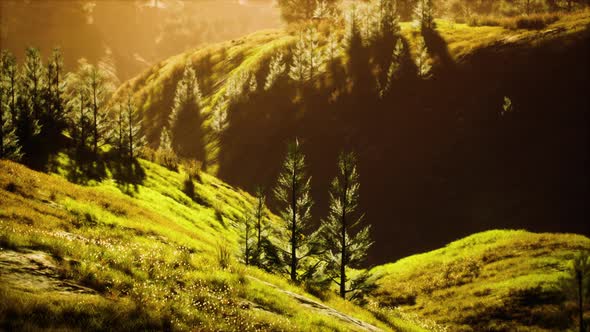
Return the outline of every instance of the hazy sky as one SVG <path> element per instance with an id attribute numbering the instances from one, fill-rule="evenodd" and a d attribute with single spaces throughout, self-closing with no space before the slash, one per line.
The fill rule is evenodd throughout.
<path id="1" fill-rule="evenodd" d="M 168 0 L 118 0 L 85 1 L 77 0 L 53 0 L 33 1 L 21 0 L 13 1 L 1 0 L 0 5 L 0 47 L 11 51 L 21 58 L 27 46 L 39 47 L 45 56 L 53 46 L 61 46 L 64 52 L 67 69 L 71 69 L 82 56 L 93 61 L 103 56 L 110 49 L 115 58 L 120 78 L 124 80 L 130 78 L 149 66 L 168 57 L 209 42 L 217 42 L 242 36 L 262 29 L 277 28 L 281 25 L 279 10 L 269 0 L 200 0 L 190 1 Z"/>

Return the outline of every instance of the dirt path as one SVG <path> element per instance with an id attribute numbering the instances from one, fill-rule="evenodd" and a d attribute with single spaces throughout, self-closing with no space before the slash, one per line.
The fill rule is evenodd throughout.
<path id="1" fill-rule="evenodd" d="M 328 315 L 353 325 L 360 330 L 367 331 L 383 331 L 383 330 L 363 321 L 345 314 L 323 304 L 311 299 L 301 295 L 283 289 L 275 285 L 251 276 L 247 276 L 251 279 L 273 288 L 293 298 L 299 302 L 304 306 L 319 312 L 323 314 Z"/>
<path id="2" fill-rule="evenodd" d="M 13 289 L 30 292 L 56 292 L 62 294 L 96 294 L 93 290 L 62 279 L 58 272 L 58 268 L 53 258 L 48 254 L 44 252 L 31 250 L 15 251 L 0 248 L 0 284 Z"/>

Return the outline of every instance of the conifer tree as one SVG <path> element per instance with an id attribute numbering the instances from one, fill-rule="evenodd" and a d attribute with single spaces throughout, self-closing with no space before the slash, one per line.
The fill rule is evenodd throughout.
<path id="1" fill-rule="evenodd" d="M 315 243 L 317 235 L 313 234 L 309 236 L 305 235 L 311 221 L 311 208 L 313 204 L 310 194 L 310 186 L 311 181 L 306 172 L 305 158 L 298 140 L 293 143 L 289 144 L 287 154 L 282 171 L 279 176 L 277 186 L 274 191 L 275 196 L 280 205 L 280 215 L 285 223 L 282 233 L 282 238 L 286 243 L 286 248 L 282 249 L 285 256 L 285 262 L 288 265 L 287 270 L 292 281 L 298 281 L 300 277 L 300 272 L 302 265 L 302 261 L 315 253 Z"/>
<path id="2" fill-rule="evenodd" d="M 137 109 L 133 100 L 132 96 L 129 94 L 127 98 L 126 113 L 125 123 L 126 125 L 126 138 L 128 157 L 130 162 L 137 158 L 140 149 L 145 146 L 145 138 L 142 134 L 141 130 L 142 122 L 139 111 Z"/>
<path id="3" fill-rule="evenodd" d="M 90 99 L 89 92 L 85 83 L 84 78 L 88 64 L 85 59 L 80 59 L 77 72 L 68 73 L 65 80 L 66 84 L 65 94 L 67 99 L 66 106 L 69 110 L 68 113 L 68 132 L 76 144 L 77 148 L 81 150 L 86 150 L 89 142 L 90 126 L 89 105 Z"/>
<path id="4" fill-rule="evenodd" d="M 419 27 L 423 31 L 431 30 L 435 28 L 434 17 L 434 6 L 432 0 L 418 0 L 417 4 L 414 10 L 414 20 L 415 25 Z"/>
<path id="5" fill-rule="evenodd" d="M 398 76 L 400 71 L 402 58 L 404 51 L 404 46 L 402 40 L 398 39 L 395 46 L 392 54 L 391 61 L 390 65 L 386 74 L 385 83 L 383 86 L 378 79 L 377 81 L 377 88 L 381 99 L 385 97 L 390 91 L 394 80 Z"/>
<path id="6" fill-rule="evenodd" d="M 290 77 L 297 82 L 303 82 L 313 80 L 324 68 L 324 58 L 319 47 L 319 35 L 317 29 L 314 27 L 308 27 L 300 36 L 299 40 L 296 45 L 293 51 L 293 63 L 290 72 Z"/>
<path id="7" fill-rule="evenodd" d="M 299 39 L 296 44 L 294 49 L 292 51 L 292 63 L 290 67 L 289 73 L 289 77 L 293 80 L 299 83 L 303 83 L 309 79 L 309 73 L 307 69 L 307 60 L 305 44 L 305 39 L 302 32 L 300 34 Z"/>
<path id="8" fill-rule="evenodd" d="M 126 128 L 125 117 L 123 107 L 119 102 L 113 107 L 116 111 L 116 115 L 115 122 L 116 125 L 114 137 L 114 143 L 117 150 L 119 154 L 119 157 L 122 161 L 125 157 L 127 148 L 126 137 Z"/>
<path id="9" fill-rule="evenodd" d="M 265 214 L 265 204 L 266 196 L 262 188 L 256 188 L 256 201 L 254 207 L 253 215 L 254 219 L 254 227 L 256 244 L 254 253 L 253 257 L 254 261 L 258 266 L 262 265 L 263 246 L 263 242 L 265 235 L 265 226 L 264 222 Z"/>
<path id="10" fill-rule="evenodd" d="M 22 146 L 25 158 L 30 158 L 34 157 L 34 150 L 37 145 L 35 141 L 40 133 L 41 127 L 39 120 L 43 111 L 44 103 L 42 92 L 46 83 L 45 80 L 44 69 L 39 51 L 34 48 L 27 48 L 25 61 L 20 74 L 20 92 L 16 107 L 17 119 L 16 125 L 18 138 Z"/>
<path id="11" fill-rule="evenodd" d="M 326 46 L 326 50 L 325 52 L 328 63 L 333 64 L 342 54 L 343 50 L 337 35 L 333 32 L 328 38 Z"/>
<path id="12" fill-rule="evenodd" d="M 227 129 L 229 125 L 228 118 L 228 102 L 223 98 L 218 101 L 212 112 L 211 117 L 211 127 L 216 134 L 220 135 Z"/>
<path id="13" fill-rule="evenodd" d="M 399 14 L 396 1 L 392 0 L 379 0 L 377 5 L 379 14 L 379 30 L 382 38 L 388 36 L 398 36 L 400 32 L 399 19 Z"/>
<path id="14" fill-rule="evenodd" d="M 269 70 L 264 87 L 264 90 L 267 91 L 271 89 L 278 81 L 284 74 L 286 70 L 286 65 L 284 61 L 284 57 L 283 53 L 279 52 L 279 53 L 273 56 L 269 64 Z"/>
<path id="15" fill-rule="evenodd" d="M 39 120 L 42 128 L 40 138 L 45 143 L 44 145 L 47 149 L 46 153 L 53 153 L 60 148 L 57 144 L 59 136 L 66 127 L 66 120 L 67 116 L 66 112 L 65 101 L 63 97 L 65 88 L 65 81 L 63 78 L 63 58 L 60 48 L 55 48 L 52 53 L 47 62 L 47 68 L 46 73 L 47 75 L 45 88 L 43 96 L 44 100 L 44 110 Z"/>
<path id="16" fill-rule="evenodd" d="M 281 10 L 281 15 L 284 20 L 289 23 L 300 21 L 310 20 L 314 18 L 318 5 L 324 7 L 323 11 L 333 10 L 340 0 L 278 0 L 278 5 Z"/>
<path id="17" fill-rule="evenodd" d="M 1 70 L 4 81 L 5 90 L 7 101 L 6 101 L 8 109 L 9 109 L 12 122 L 13 125 L 17 123 L 18 109 L 17 110 L 18 88 L 18 70 L 16 62 L 16 58 L 9 51 L 3 50 L 0 56 L 2 64 Z"/>
<path id="18" fill-rule="evenodd" d="M 0 57 L 0 159 L 6 159 L 19 160 L 21 156 L 20 147 L 16 133 L 16 129 L 12 120 L 10 109 L 11 92 L 10 87 L 10 79 L 8 69 L 11 65 L 10 63 L 5 63 L 5 61 L 10 62 L 10 57 L 9 53 L 3 51 Z"/>
<path id="19" fill-rule="evenodd" d="M 190 64 L 187 64 L 182 78 L 177 84 L 172 111 L 169 117 L 169 125 L 173 148 L 176 153 L 182 156 L 204 160 L 204 151 L 202 145 L 203 140 L 202 135 L 201 94 L 195 71 Z"/>
<path id="20" fill-rule="evenodd" d="M 238 220 L 238 226 L 240 230 L 240 242 L 243 262 L 247 265 L 251 265 L 252 261 L 253 252 L 255 247 L 254 242 L 255 241 L 254 232 L 253 221 L 251 212 L 245 207 L 243 207 L 244 213 Z"/>
<path id="21" fill-rule="evenodd" d="M 348 293 L 359 290 L 358 285 L 350 281 L 347 277 L 347 268 L 356 267 L 366 258 L 367 252 L 372 244 L 369 233 L 370 226 L 364 227 L 357 231 L 364 217 L 357 215 L 359 192 L 359 177 L 356 165 L 356 156 L 352 153 L 340 154 L 338 162 L 338 174 L 331 184 L 329 216 L 322 224 L 321 233 L 323 244 L 326 249 L 324 256 L 327 266 L 328 275 L 339 287 L 339 295 L 344 299 Z"/>
<path id="22" fill-rule="evenodd" d="M 426 79 L 430 78 L 432 66 L 430 64 L 430 59 L 427 47 L 423 37 L 418 39 L 418 41 L 416 58 L 415 63 L 416 61 L 417 73 L 418 77 L 422 79 Z"/>
<path id="23" fill-rule="evenodd" d="M 100 61 L 97 66 L 83 62 L 81 64 L 81 72 L 84 85 L 84 89 L 87 93 L 89 98 L 89 114 L 91 150 L 96 158 L 98 158 L 99 148 L 108 142 L 110 134 L 110 126 L 108 112 L 108 103 L 115 89 L 116 77 L 112 69 L 107 62 Z"/>

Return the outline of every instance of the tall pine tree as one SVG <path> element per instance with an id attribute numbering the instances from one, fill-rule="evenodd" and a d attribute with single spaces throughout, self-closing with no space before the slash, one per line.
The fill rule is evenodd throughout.
<path id="1" fill-rule="evenodd" d="M 205 153 L 203 145 L 202 121 L 201 108 L 201 94 L 195 70 L 188 63 L 184 71 L 182 79 L 178 82 L 175 94 L 173 107 L 169 117 L 169 124 L 172 146 L 178 155 L 205 161 Z"/>
<path id="2" fill-rule="evenodd" d="M 12 65 L 11 61 L 12 57 L 8 52 L 3 51 L 0 57 L 0 159 L 6 159 L 19 160 L 21 156 L 20 149 L 20 145 L 16 133 L 10 109 L 11 97 L 10 80 L 9 69 Z"/>
<path id="3" fill-rule="evenodd" d="M 322 223 L 321 232 L 322 241 L 325 248 L 324 257 L 327 264 L 327 274 L 339 287 L 339 295 L 343 298 L 347 298 L 347 294 L 359 290 L 359 285 L 347 278 L 347 269 L 351 267 L 357 267 L 366 257 L 368 250 L 372 244 L 369 233 L 370 226 L 366 226 L 358 230 L 363 219 L 362 215 L 358 217 L 357 212 L 360 186 L 356 163 L 356 156 L 352 153 L 342 154 L 338 161 L 338 173 L 331 185 L 329 214 L 326 220 Z"/>
<path id="4" fill-rule="evenodd" d="M 274 191 L 276 199 L 280 205 L 280 215 L 285 224 L 282 230 L 282 239 L 285 243 L 282 249 L 284 254 L 288 272 L 291 280 L 297 282 L 300 278 L 300 273 L 302 269 L 302 261 L 315 253 L 315 235 L 306 236 L 306 233 L 310 225 L 311 219 L 311 209 L 313 202 L 310 193 L 311 180 L 306 171 L 305 158 L 298 140 L 293 143 L 289 144 L 286 158 L 284 162 L 283 169 L 279 176 L 277 186 Z"/>

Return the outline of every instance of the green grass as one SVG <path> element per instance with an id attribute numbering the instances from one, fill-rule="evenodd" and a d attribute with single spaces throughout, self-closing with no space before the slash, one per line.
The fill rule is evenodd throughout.
<path id="1" fill-rule="evenodd" d="M 450 244 L 443 248 L 430 252 L 405 258 L 395 263 L 380 266 L 373 269 L 378 286 L 373 299 L 378 305 L 391 308 L 399 305 L 403 311 L 425 318 L 431 319 L 453 331 L 496 330 L 505 325 L 512 330 L 559 330 L 574 326 L 571 317 L 571 302 L 564 298 L 560 278 L 566 276 L 570 261 L 579 250 L 590 250 L 590 239 L 580 235 L 568 234 L 537 234 L 524 231 L 496 230 L 473 235 Z"/>
<path id="2" fill-rule="evenodd" d="M 95 294 L 62 293 L 53 291 L 19 290 L 1 286 L 0 327 L 12 329 L 58 328 L 92 330 L 114 329 L 119 330 L 191 330 L 196 327 L 201 330 L 270 330 L 293 331 L 309 330 L 342 331 L 355 330 L 355 326 L 311 310 L 279 290 L 283 289 L 320 301 L 278 275 L 272 275 L 255 268 L 242 265 L 237 259 L 238 247 L 235 221 L 254 201 L 251 196 L 227 185 L 212 176 L 202 173 L 201 182 L 195 183 L 195 193 L 208 203 L 200 206 L 181 192 L 184 175 L 141 160 L 147 176 L 145 182 L 128 196 L 113 180 L 107 179 L 86 187 L 70 183 L 58 175 L 48 175 L 32 171 L 21 165 L 0 160 L 0 248 L 20 251 L 29 249 L 47 252 L 53 257 L 60 278 L 93 289 Z M 387 330 L 405 322 L 383 323 L 366 310 L 328 294 L 324 303 L 340 311 Z M 225 246 L 230 256 L 228 262 L 219 262 L 219 246 Z M 275 284 L 278 288 L 269 287 L 258 280 Z"/>

